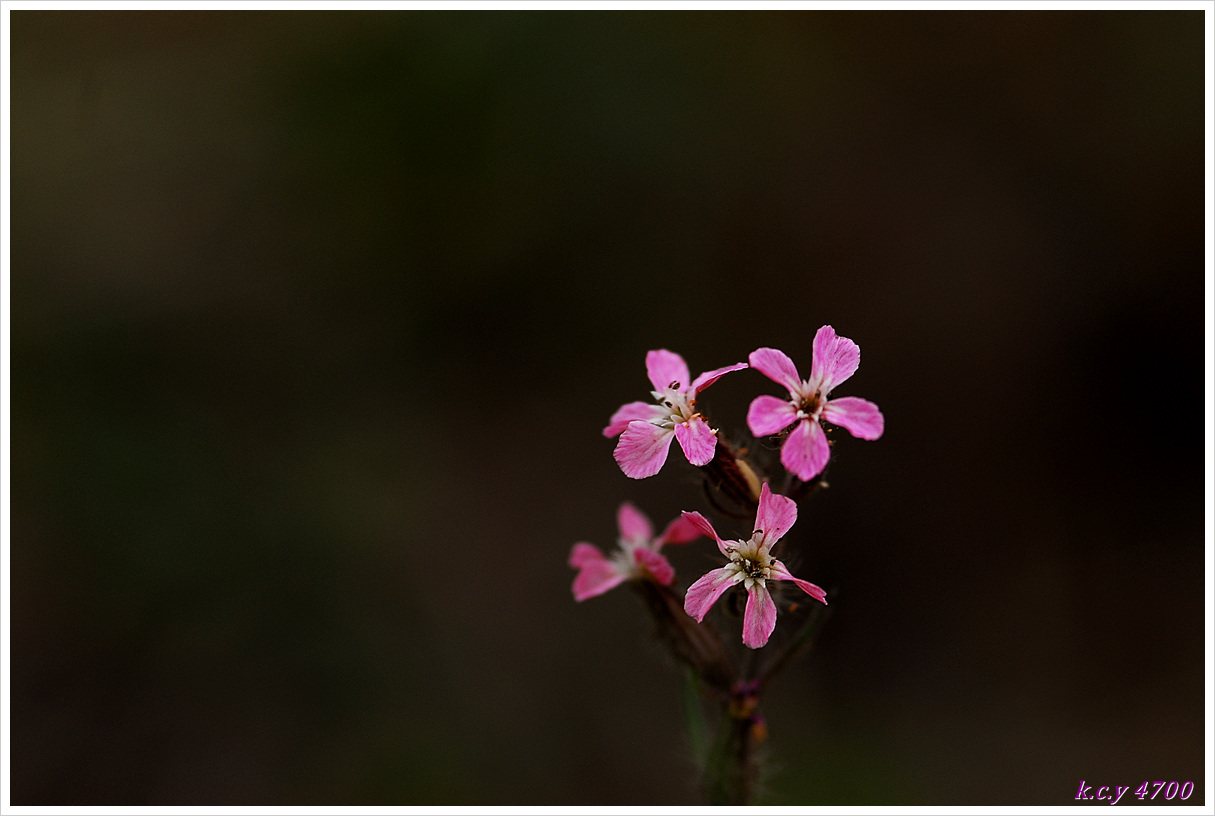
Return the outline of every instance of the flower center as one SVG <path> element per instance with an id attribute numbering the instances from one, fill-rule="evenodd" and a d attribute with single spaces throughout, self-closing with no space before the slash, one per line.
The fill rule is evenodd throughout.
<path id="1" fill-rule="evenodd" d="M 698 415 L 694 408 L 696 400 L 689 398 L 687 392 L 680 390 L 680 382 L 671 382 L 664 392 L 652 391 L 653 395 L 660 405 L 666 408 L 669 412 L 668 417 L 655 420 L 655 424 L 668 428 L 678 424 L 686 422 Z"/>
<path id="2" fill-rule="evenodd" d="M 635 550 L 646 546 L 646 542 L 638 540 L 632 540 L 621 537 L 618 540 L 618 548 L 610 557 L 620 572 L 627 574 L 637 573 L 637 566 L 635 556 Z"/>
<path id="3" fill-rule="evenodd" d="M 797 408 L 799 418 L 817 418 L 822 406 L 822 397 L 821 390 L 816 388 L 811 392 L 809 383 L 803 383 L 803 388 L 798 396 L 798 400 L 794 403 Z"/>
<path id="4" fill-rule="evenodd" d="M 768 576 L 768 568 L 762 565 L 757 561 L 743 559 L 740 563 L 740 567 L 747 578 L 758 579 L 766 579 Z"/>
<path id="5" fill-rule="evenodd" d="M 743 581 L 748 589 L 757 583 L 762 587 L 765 581 L 770 578 L 772 560 L 766 550 L 760 546 L 754 538 L 746 542 L 735 542 L 735 546 L 731 546 L 729 554 L 731 565 L 736 573 L 735 582 Z M 762 536 L 761 531 L 756 531 L 756 537 Z"/>

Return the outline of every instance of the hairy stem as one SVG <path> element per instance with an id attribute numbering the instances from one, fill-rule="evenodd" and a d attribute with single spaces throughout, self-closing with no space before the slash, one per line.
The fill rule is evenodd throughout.
<path id="1" fill-rule="evenodd" d="M 754 683 L 737 683 L 728 701 L 724 704 L 716 740 L 709 754 L 704 771 L 704 786 L 706 798 L 711 805 L 749 805 L 755 795 L 760 769 L 758 749 L 766 736 L 766 729 L 758 708 L 759 702 L 757 687 Z"/>

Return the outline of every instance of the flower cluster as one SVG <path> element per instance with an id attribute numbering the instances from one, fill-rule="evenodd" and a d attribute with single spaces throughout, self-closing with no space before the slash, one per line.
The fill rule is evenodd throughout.
<path id="1" fill-rule="evenodd" d="M 779 603 L 771 588 L 775 582 L 791 582 L 812 598 L 826 605 L 826 593 L 818 586 L 793 576 L 773 552 L 798 518 L 797 496 L 805 495 L 829 463 L 832 446 L 823 422 L 842 427 L 858 439 L 875 440 L 884 432 L 884 418 L 875 403 L 856 397 L 828 398 L 832 391 L 858 371 L 859 347 L 850 339 L 838 336 L 831 326 L 822 326 L 814 338 L 809 379 L 802 379 L 793 361 L 780 350 L 764 347 L 751 352 L 747 361 L 707 371 L 693 379 L 682 356 L 664 349 L 650 351 L 645 358 L 652 400 L 625 403 L 611 417 L 602 434 L 619 438 L 613 456 L 625 475 L 636 480 L 656 475 L 666 463 L 672 440 L 676 440 L 689 463 L 702 469 L 711 487 L 734 487 L 731 495 L 755 509 L 755 525 L 746 539 L 724 540 L 702 513 L 685 511 L 656 538 L 649 520 L 629 502 L 618 510 L 619 543 L 611 557 L 587 542 L 575 543 L 568 563 L 578 572 L 573 585 L 574 598 L 580 602 L 628 581 L 671 590 L 676 572 L 661 550 L 664 544 L 688 543 L 704 535 L 714 540 L 727 563 L 702 575 L 687 588 L 682 605 L 686 615 L 700 624 L 717 601 L 736 586 L 746 593 L 741 642 L 752 650 L 767 645 L 774 631 Z M 751 367 L 787 390 L 788 398 L 759 395 L 750 404 L 745 423 L 757 438 L 777 437 L 786 496 L 773 491 L 772 476 L 761 477 L 762 469 L 729 447 L 699 409 L 699 396 L 723 375 Z"/>
<path id="2" fill-rule="evenodd" d="M 657 535 L 649 519 L 629 501 L 618 506 L 618 545 L 609 554 L 585 541 L 574 544 L 568 565 L 577 571 L 572 588 L 575 600 L 583 601 L 625 584 L 639 593 L 671 655 L 690 669 L 688 680 L 718 710 L 718 725 L 706 729 L 700 705 L 684 706 L 691 735 L 713 733 L 715 744 L 698 748 L 708 804 L 747 804 L 755 794 L 760 745 L 768 728 L 760 709 L 760 694 L 776 673 L 811 642 L 825 616 L 827 593 L 822 587 L 793 575 L 785 561 L 802 500 L 827 483 L 821 479 L 832 455 L 831 425 L 841 427 L 857 438 L 876 441 L 885 432 L 883 415 L 874 403 L 856 396 L 833 397 L 833 391 L 857 372 L 860 356 L 857 344 L 822 325 L 814 337 L 808 378 L 803 379 L 791 358 L 777 348 L 761 347 L 751 352 L 747 361 L 708 370 L 693 379 L 683 357 L 666 349 L 650 350 L 645 359 L 651 399 L 625 403 L 611 417 L 602 434 L 617 439 L 613 457 L 626 476 L 639 481 L 662 471 L 674 440 L 690 465 L 699 468 L 710 505 L 723 517 L 755 521 L 739 538 L 723 539 L 714 523 L 699 512 L 683 510 Z M 711 425 L 700 402 L 703 392 L 724 375 L 750 368 L 782 387 L 788 396 L 756 395 L 746 412 L 746 425 L 756 439 L 737 446 Z M 676 570 L 663 551 L 664 546 L 694 543 L 705 536 L 716 543 L 715 564 L 681 591 L 676 581 Z M 721 637 L 717 627 L 723 620 L 733 629 L 741 617 L 741 649 L 736 637 Z M 773 641 L 778 616 L 797 627 Z M 805 538 L 805 522 L 797 532 Z M 806 595 L 817 603 L 802 603 Z M 778 447 L 779 457 L 767 454 Z"/>

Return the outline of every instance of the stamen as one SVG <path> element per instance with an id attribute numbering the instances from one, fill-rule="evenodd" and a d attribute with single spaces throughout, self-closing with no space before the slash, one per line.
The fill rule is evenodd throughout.
<path id="1" fill-rule="evenodd" d="M 764 567 L 755 561 L 746 560 L 744 566 L 744 571 L 747 577 L 754 579 L 761 579 L 766 578 Z"/>

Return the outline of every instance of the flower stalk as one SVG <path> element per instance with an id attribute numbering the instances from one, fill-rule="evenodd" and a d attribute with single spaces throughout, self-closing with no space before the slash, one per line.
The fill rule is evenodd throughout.
<path id="1" fill-rule="evenodd" d="M 735 685 L 720 720 L 717 738 L 711 750 L 703 772 L 703 786 L 706 799 L 710 805 L 744 805 L 751 804 L 761 779 L 760 748 L 767 736 L 766 724 L 759 710 L 758 686 L 752 682 L 740 682 Z"/>
<path id="2" fill-rule="evenodd" d="M 653 618 L 658 638 L 667 645 L 672 655 L 695 673 L 702 687 L 714 692 L 714 696 L 724 699 L 729 694 L 735 671 L 720 635 L 712 626 L 701 626 L 684 612 L 682 599 L 668 587 L 649 581 L 642 581 L 633 584 Z"/>

